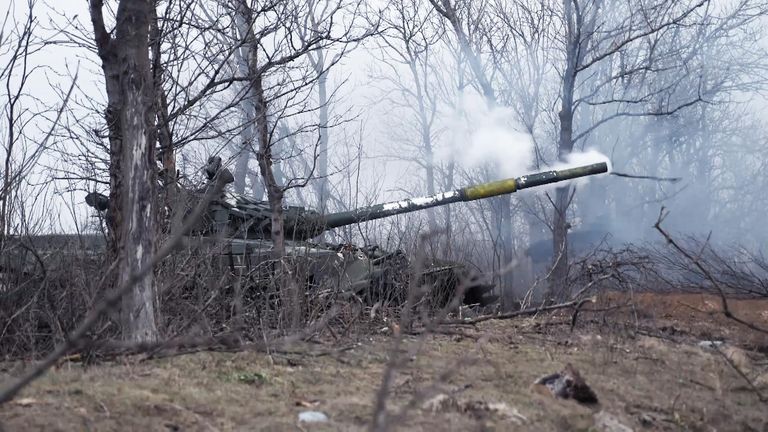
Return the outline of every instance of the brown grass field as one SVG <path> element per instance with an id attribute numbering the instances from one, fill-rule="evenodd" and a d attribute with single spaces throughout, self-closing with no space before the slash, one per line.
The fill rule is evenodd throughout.
<path id="1" fill-rule="evenodd" d="M 405 359 L 392 380 L 387 406 L 390 413 L 402 411 L 405 415 L 391 429 L 421 431 L 646 431 L 768 431 L 768 335 L 742 327 L 720 314 L 718 297 L 688 294 L 641 294 L 633 296 L 611 294 L 600 296 L 591 311 L 580 314 L 574 332 L 570 331 L 571 313 L 485 322 L 475 326 L 442 327 L 440 333 L 423 336 L 404 336 L 400 357 Z M 12 402 L 0 407 L 0 422 L 4 431 L 234 431 L 367 430 L 373 417 L 376 394 L 391 354 L 394 335 L 361 331 L 354 339 L 334 342 L 322 338 L 296 346 L 293 353 L 204 352 L 151 360 L 135 356 L 85 367 L 77 362 L 61 363 Z M 562 369 L 567 362 L 577 368 L 599 398 L 598 406 L 584 406 L 570 400 L 557 399 L 531 385 L 537 377 Z M 732 300 L 734 315 L 768 328 L 768 300 Z M 331 420 L 322 424 L 298 423 L 298 413 L 307 410 L 323 411 Z M 3 378 L 16 374 L 23 364 L 3 364 Z M 708 340 L 726 341 L 719 349 L 702 348 L 698 343 Z M 451 403 L 436 403 L 438 395 Z"/>

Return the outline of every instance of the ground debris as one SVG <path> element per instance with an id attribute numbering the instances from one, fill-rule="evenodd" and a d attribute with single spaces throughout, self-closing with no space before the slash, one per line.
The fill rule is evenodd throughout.
<path id="1" fill-rule="evenodd" d="M 734 346 L 728 345 L 720 349 L 720 352 L 736 367 L 745 373 L 751 373 L 755 368 L 753 362 L 746 350 Z"/>
<path id="2" fill-rule="evenodd" d="M 451 411 L 455 411 L 459 410 L 458 402 L 452 397 L 445 394 L 439 394 L 425 401 L 422 406 L 422 409 L 434 413 L 444 412 Z"/>
<path id="3" fill-rule="evenodd" d="M 754 384 L 757 388 L 764 389 L 768 389 L 768 372 L 764 372 L 766 373 L 763 373 L 756 379 Z"/>
<path id="4" fill-rule="evenodd" d="M 702 340 L 697 344 L 700 348 L 705 349 L 717 349 L 723 345 L 724 343 L 723 341 L 709 340 Z"/>
<path id="5" fill-rule="evenodd" d="M 298 414 L 298 422 L 315 423 L 321 423 L 328 422 L 329 420 L 328 416 L 322 412 L 318 411 L 304 411 Z"/>
<path id="6" fill-rule="evenodd" d="M 320 400 L 308 400 L 300 399 L 295 402 L 295 406 L 309 408 L 317 406 L 320 404 Z"/>
<path id="7" fill-rule="evenodd" d="M 14 402 L 16 405 L 25 407 L 34 405 L 39 403 L 39 401 L 38 400 L 33 398 L 26 397 L 24 398 L 20 398 L 15 400 Z"/>
<path id="8" fill-rule="evenodd" d="M 484 401 L 474 400 L 472 401 L 467 401 L 460 404 L 462 411 L 471 415 L 477 418 L 483 418 L 492 415 L 513 421 L 518 424 L 522 424 L 528 419 L 516 409 L 502 402 L 498 403 L 491 403 Z"/>
<path id="9" fill-rule="evenodd" d="M 543 376 L 534 382 L 534 386 L 544 387 L 555 397 L 566 399 L 572 399 L 583 404 L 596 404 L 598 399 L 595 393 L 586 383 L 578 371 L 569 362 L 562 371 L 555 373 Z"/>
<path id="10" fill-rule="evenodd" d="M 615 416 L 603 410 L 602 410 L 594 415 L 595 429 L 602 432 L 633 432 L 632 428 L 625 425 Z"/>
<path id="11" fill-rule="evenodd" d="M 496 417 L 512 421 L 520 425 L 528 420 L 516 409 L 503 402 L 489 402 L 481 400 L 458 400 L 454 397 L 443 394 L 438 394 L 425 402 L 421 407 L 425 410 L 433 413 L 456 412 L 463 413 L 477 419 L 483 419 L 489 417 Z"/>

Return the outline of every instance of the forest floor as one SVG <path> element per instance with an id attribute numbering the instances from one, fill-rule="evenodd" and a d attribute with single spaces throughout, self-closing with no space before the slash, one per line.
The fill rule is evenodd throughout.
<path id="1" fill-rule="evenodd" d="M 720 301 L 713 296 L 644 294 L 633 297 L 632 307 L 621 307 L 628 299 L 626 295 L 603 295 L 593 307 L 602 311 L 581 313 L 574 331 L 570 332 L 570 314 L 555 314 L 544 317 L 486 321 L 475 326 L 444 326 L 439 334 L 404 337 L 399 356 L 405 359 L 391 380 L 387 408 L 392 417 L 402 412 L 393 429 L 430 431 L 515 430 L 546 431 L 571 430 L 618 431 L 635 430 L 768 431 L 768 335 L 749 330 L 716 313 Z M 123 431 L 224 431 L 367 430 L 395 338 L 390 334 L 374 333 L 339 342 L 324 341 L 296 346 L 294 353 L 206 352 L 149 360 L 134 356 L 86 367 L 78 363 L 61 363 L 10 403 L 0 407 L 0 423 L 4 431 Z M 541 376 L 562 370 L 570 362 L 598 396 L 599 404 L 590 406 L 555 398 L 532 383 Z M 748 321 L 768 328 L 768 300 L 732 301 L 733 312 Z M 322 411 L 330 420 L 324 423 L 298 422 L 298 415 L 305 411 Z M 1 378 L 17 373 L 20 364 L 4 364 Z M 726 341 L 713 348 L 705 341 Z"/>

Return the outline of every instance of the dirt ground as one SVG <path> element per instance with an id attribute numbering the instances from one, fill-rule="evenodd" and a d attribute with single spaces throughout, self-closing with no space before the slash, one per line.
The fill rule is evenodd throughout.
<path id="1" fill-rule="evenodd" d="M 633 306 L 626 306 L 628 295 L 604 295 L 592 308 L 601 310 L 581 313 L 574 331 L 570 332 L 570 313 L 442 328 L 442 333 L 425 336 L 406 336 L 398 357 L 403 360 L 393 377 L 386 407 L 393 422 L 393 429 L 420 431 L 522 430 L 527 431 L 625 431 L 629 430 L 768 431 L 768 338 L 711 313 L 718 308 L 717 297 L 694 295 L 633 295 Z M 376 397 L 395 337 L 382 333 L 341 342 L 320 342 L 293 347 L 297 353 L 209 352 L 144 361 L 138 356 L 86 367 L 78 363 L 64 363 L 24 391 L 15 401 L 0 407 L 0 423 L 4 431 L 221 431 L 366 430 L 371 423 Z M 575 367 L 600 399 L 596 406 L 584 406 L 574 401 L 557 399 L 533 383 L 540 376 L 561 370 L 568 362 Z M 768 328 L 768 301 L 734 301 L 734 313 Z M 321 411 L 331 420 L 324 423 L 298 422 L 298 415 L 305 411 Z M 2 378 L 15 374 L 21 365 L 5 363 Z"/>

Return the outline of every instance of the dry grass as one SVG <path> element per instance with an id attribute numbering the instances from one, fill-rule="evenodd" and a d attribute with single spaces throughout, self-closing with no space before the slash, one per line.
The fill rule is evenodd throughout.
<path id="1" fill-rule="evenodd" d="M 389 402 L 390 410 L 406 405 L 416 393 L 432 387 L 436 378 L 464 358 L 469 364 L 448 374 L 448 379 L 439 383 L 434 392 L 448 394 L 462 403 L 476 401 L 507 404 L 527 419 L 449 408 L 435 412 L 419 407 L 412 409 L 399 430 L 595 430 L 595 414 L 602 410 L 637 430 L 765 430 L 768 426 L 766 408 L 740 376 L 718 352 L 698 347 L 693 333 L 685 333 L 689 320 L 678 320 L 680 333 L 689 336 L 685 341 L 646 336 L 603 326 L 587 325 L 570 334 L 561 317 L 486 322 L 476 327 L 457 329 L 453 335 L 431 335 L 422 351 L 400 369 L 395 378 Z M 306 355 L 331 344 L 300 346 L 305 354 L 269 355 L 258 353 L 206 353 L 142 362 L 135 358 L 86 368 L 76 363 L 63 364 L 26 390 L 19 399 L 0 408 L 0 420 L 7 430 L 99 430 L 198 431 L 307 430 L 366 430 L 371 420 L 375 394 L 388 358 L 389 336 L 359 338 L 356 348 L 327 356 Z M 559 401 L 531 390 L 531 383 L 541 375 L 560 370 L 567 361 L 573 364 L 595 390 L 602 403 L 594 410 L 569 401 Z M 727 353 L 758 386 L 766 386 L 766 355 L 732 348 Z M 297 424 L 297 414 L 304 410 L 319 410 L 330 416 L 331 422 L 321 426 Z M 735 345 L 743 343 L 731 329 L 725 329 L 727 339 Z M 415 346 L 415 339 L 406 338 L 405 351 Z M 764 300 L 757 308 L 768 309 Z M 626 314 L 629 325 L 634 314 Z"/>

